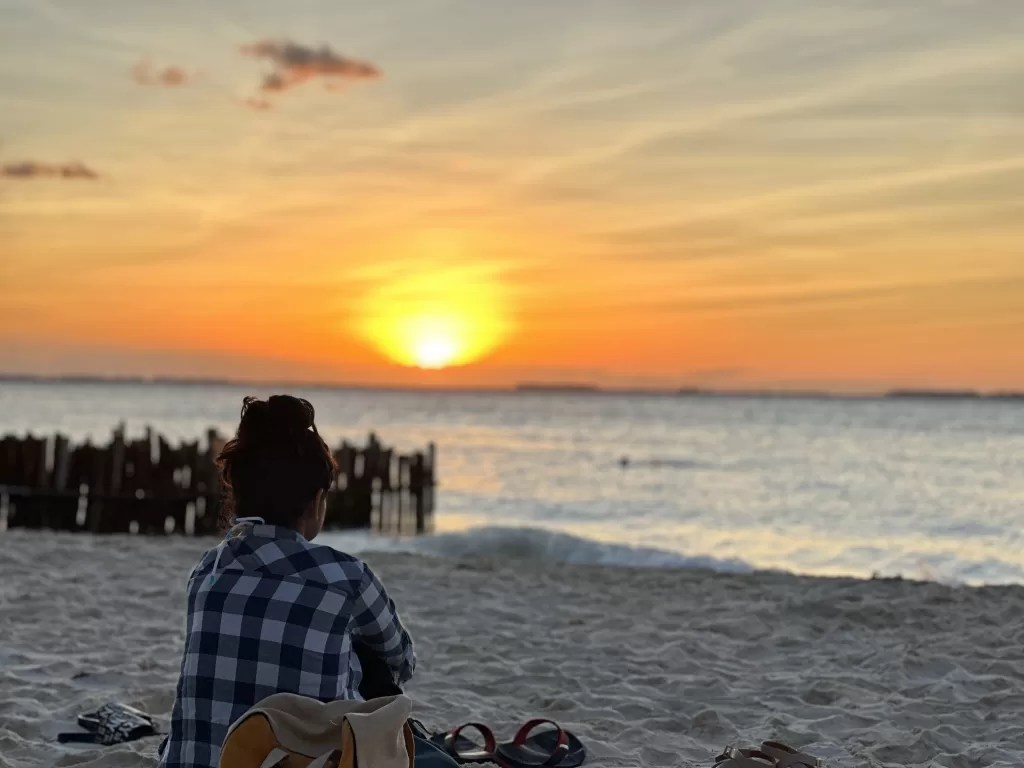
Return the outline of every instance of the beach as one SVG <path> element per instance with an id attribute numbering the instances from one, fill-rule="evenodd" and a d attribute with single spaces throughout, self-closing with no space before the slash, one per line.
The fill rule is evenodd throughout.
<path id="1" fill-rule="evenodd" d="M 1015 767 L 1024 764 L 1024 591 L 1017 586 L 972 588 L 906 581 L 809 578 L 779 573 L 719 573 L 695 569 L 586 566 L 501 558 L 433 558 L 403 553 L 365 556 L 388 586 L 417 643 L 419 670 L 408 690 L 420 719 L 437 730 L 475 719 L 488 723 L 506 740 L 529 717 L 556 719 L 584 740 L 593 766 L 710 766 L 722 745 L 775 737 L 807 749 L 837 768 L 877 766 Z M 109 748 L 58 745 L 55 737 L 81 713 L 113 699 L 140 706 L 165 721 L 173 700 L 184 626 L 184 589 L 188 573 L 210 540 L 8 532 L 0 538 L 0 766 L 154 766 L 157 738 Z"/>

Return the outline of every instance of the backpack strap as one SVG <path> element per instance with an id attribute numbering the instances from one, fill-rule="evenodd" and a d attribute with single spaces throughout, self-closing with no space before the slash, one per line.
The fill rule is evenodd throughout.
<path id="1" fill-rule="evenodd" d="M 322 755 L 308 765 L 307 768 L 338 768 L 341 763 L 341 750 L 336 749 Z"/>
<path id="2" fill-rule="evenodd" d="M 269 753 L 259 768 L 277 768 L 289 755 L 289 753 L 282 749 L 276 748 Z"/>
<path id="3" fill-rule="evenodd" d="M 341 750 L 335 749 L 323 754 L 307 765 L 307 768 L 331 768 L 340 764 L 341 754 Z M 273 750 L 262 763 L 260 768 L 278 768 L 289 756 L 289 752 L 279 748 Z"/>

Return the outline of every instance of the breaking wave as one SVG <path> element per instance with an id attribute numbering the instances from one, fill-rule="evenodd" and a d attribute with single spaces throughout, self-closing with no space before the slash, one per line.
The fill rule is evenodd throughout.
<path id="1" fill-rule="evenodd" d="M 481 527 L 458 533 L 446 533 L 409 538 L 386 538 L 365 533 L 323 533 L 317 541 L 357 555 L 375 552 L 398 552 L 448 558 L 458 558 L 478 556 L 563 563 L 617 566 L 708 569 L 725 572 L 750 572 L 754 567 L 739 559 L 721 559 L 705 555 L 691 556 L 660 549 L 607 543 L 566 533 L 535 528 Z"/>

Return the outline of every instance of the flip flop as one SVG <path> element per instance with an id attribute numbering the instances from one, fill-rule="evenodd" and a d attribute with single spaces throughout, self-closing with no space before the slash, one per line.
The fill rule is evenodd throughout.
<path id="1" fill-rule="evenodd" d="M 101 706 L 95 713 L 88 713 L 79 718 L 79 723 L 86 730 L 76 733 L 58 733 L 58 743 L 87 743 L 109 745 L 119 744 L 151 736 L 159 735 L 155 728 L 151 717 L 141 711 L 123 704 L 114 703 Z"/>
<path id="2" fill-rule="evenodd" d="M 128 715 L 140 718 L 153 724 L 153 720 L 152 716 L 138 709 L 119 702 L 114 702 L 104 705 L 95 712 L 88 713 L 78 716 L 77 722 L 80 727 L 91 732 L 97 732 L 100 723 L 99 712 L 105 712 L 119 711 Z"/>
<path id="3" fill-rule="evenodd" d="M 822 764 L 821 760 L 805 753 L 802 753 L 790 746 L 778 741 L 764 741 L 759 750 L 768 755 L 775 761 L 777 768 L 821 768 Z"/>
<path id="4" fill-rule="evenodd" d="M 430 742 L 442 748 L 460 764 L 471 763 L 493 762 L 495 758 L 496 742 L 493 732 L 488 726 L 479 723 L 472 722 L 461 725 L 446 733 L 437 734 L 429 738 Z M 474 729 L 483 736 L 484 743 L 482 747 L 462 734 L 465 729 Z"/>
<path id="5" fill-rule="evenodd" d="M 549 768 L 576 768 L 584 762 L 586 755 L 584 746 L 575 736 L 562 728 L 556 722 L 546 719 L 533 719 L 524 724 L 516 734 L 512 741 L 498 745 L 495 756 L 501 764 L 509 768 L 536 768 L 542 766 Z M 533 730 L 542 725 L 550 725 L 554 727 L 534 734 Z"/>
<path id="6" fill-rule="evenodd" d="M 728 745 L 720 755 L 715 758 L 714 768 L 776 768 L 775 759 L 770 755 L 756 748 L 737 748 Z"/>

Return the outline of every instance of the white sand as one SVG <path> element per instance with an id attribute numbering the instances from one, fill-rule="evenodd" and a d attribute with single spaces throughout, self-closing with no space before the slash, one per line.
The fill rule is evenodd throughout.
<path id="1" fill-rule="evenodd" d="M 832 766 L 944 766 L 959 768 L 1024 766 L 1024 588 L 954 589 L 932 584 L 811 579 L 777 575 L 740 575 L 472 561 L 457 562 L 393 555 L 369 558 L 394 595 L 418 643 L 421 669 L 410 691 L 427 725 L 453 725 L 474 718 L 493 724 L 506 739 L 529 716 L 544 715 L 559 720 L 585 740 L 594 766 L 710 766 L 716 749 L 728 742 L 780 737 L 829 759 Z M 186 575 L 208 541 L 0 533 L 0 766 L 15 768 L 58 765 L 153 766 L 157 739 L 111 748 L 60 746 L 53 737 L 75 715 L 114 698 L 165 716 L 170 709 L 178 667 Z"/>

